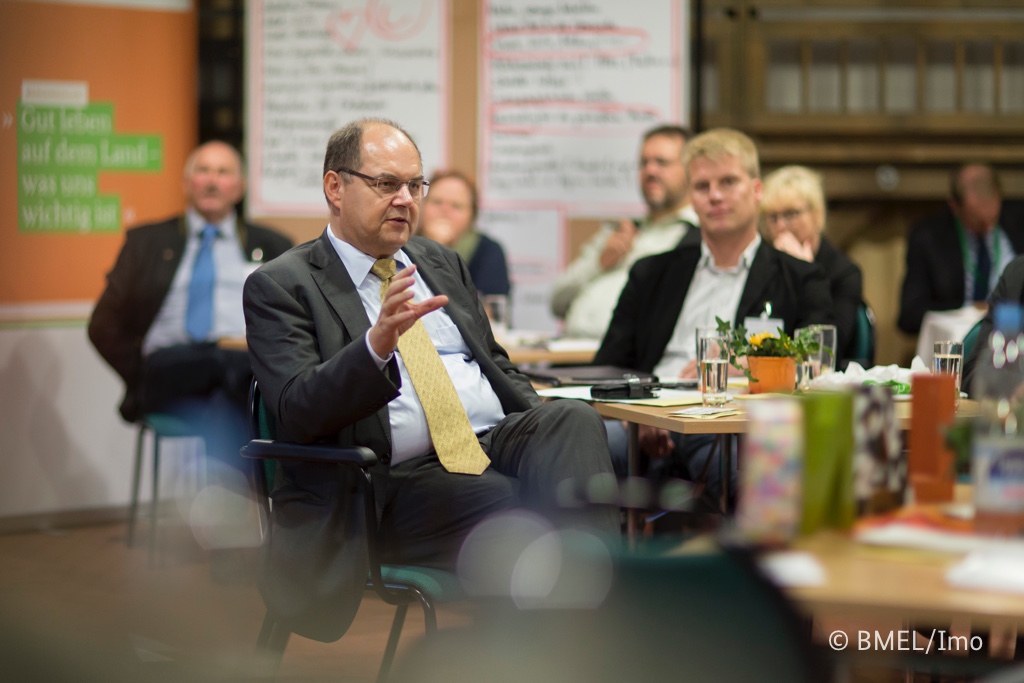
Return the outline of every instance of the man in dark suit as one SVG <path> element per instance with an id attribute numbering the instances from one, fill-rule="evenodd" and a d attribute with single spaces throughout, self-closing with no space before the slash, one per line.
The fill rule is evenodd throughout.
<path id="1" fill-rule="evenodd" d="M 947 208 L 924 219 L 913 228 L 908 239 L 906 255 L 906 271 L 902 289 L 898 327 L 906 333 L 919 333 L 925 312 L 956 309 L 969 304 L 986 300 L 1004 268 L 1016 255 L 1024 253 L 1024 203 L 1003 201 L 999 177 L 988 164 L 968 163 L 956 169 L 950 177 L 950 195 Z"/>
<path id="2" fill-rule="evenodd" d="M 330 224 L 321 236 L 257 270 L 245 283 L 244 299 L 248 344 L 256 377 L 283 440 L 368 446 L 380 457 L 371 474 L 387 560 L 453 569 L 460 545 L 474 525 L 490 513 L 523 505 L 551 516 L 560 523 L 586 525 L 607 536 L 619 533 L 618 509 L 560 510 L 555 490 L 567 479 L 582 482 L 612 471 L 601 419 L 588 405 L 573 401 L 543 403 L 494 339 L 465 263 L 450 249 L 424 238 L 413 237 L 425 191 L 419 150 L 409 136 L 391 121 L 371 119 L 353 122 L 331 135 L 325 158 L 323 188 L 330 210 Z M 295 614 L 305 603 L 315 612 L 317 590 L 333 581 L 330 558 L 338 557 L 347 517 L 335 499 L 339 481 L 333 469 L 306 465 L 284 466 L 276 483 L 269 558 L 265 554 L 263 593 L 271 610 L 275 603 Z M 444 414 L 462 423 L 457 436 L 439 436 L 436 399 L 444 393 L 450 398 Z M 431 389 L 421 385 L 422 353 L 444 365 Z M 479 469 L 450 471 L 450 460 L 470 452 Z M 282 562 L 299 571 L 271 573 Z M 377 266 L 397 268 L 397 274 L 378 272 Z"/>
<path id="3" fill-rule="evenodd" d="M 593 362 L 597 364 L 623 366 L 668 377 L 696 377 L 695 338 L 697 326 L 714 326 L 717 317 L 739 325 L 766 312 L 790 334 L 803 325 L 833 322 L 828 281 L 818 266 L 783 253 L 762 241 L 758 233 L 758 216 L 762 190 L 756 146 L 745 134 L 729 129 L 715 129 L 697 136 L 687 144 L 683 157 L 694 207 L 700 219 L 700 241 L 686 239 L 672 251 L 642 259 L 633 266 L 607 332 Z M 692 478 L 700 477 L 710 453 L 710 440 L 698 437 L 681 438 L 664 430 L 645 429 L 640 433 L 643 452 L 654 459 L 670 457 L 667 471 Z M 716 495 L 720 487 L 717 466 L 710 466 L 707 480 L 709 493 Z"/>
<path id="4" fill-rule="evenodd" d="M 1000 302 L 1024 306 L 1024 254 L 1015 258 L 1004 270 L 991 294 L 986 315 L 979 323 L 979 329 L 972 347 L 965 350 L 962 383 L 963 390 L 976 399 L 980 398 L 979 393 L 974 385 L 974 376 L 980 362 L 987 361 L 985 354 L 990 336 L 995 328 L 994 309 Z"/>
<path id="5" fill-rule="evenodd" d="M 150 411 L 174 412 L 194 422 L 206 438 L 206 453 L 227 466 L 247 472 L 247 467 L 237 452 L 247 439 L 245 421 L 247 389 L 251 373 L 246 352 L 219 349 L 217 339 L 244 336 L 244 319 L 241 308 L 241 289 L 245 278 L 258 263 L 276 257 L 292 245 L 287 238 L 267 228 L 243 222 L 234 210 L 246 187 L 241 157 L 233 147 L 213 140 L 198 147 L 188 156 L 182 184 L 189 204 L 183 215 L 130 230 L 89 323 L 89 337 L 100 354 L 125 381 L 125 394 L 119 410 L 126 421 L 134 421 Z M 211 235 L 203 247 L 203 233 Z"/>

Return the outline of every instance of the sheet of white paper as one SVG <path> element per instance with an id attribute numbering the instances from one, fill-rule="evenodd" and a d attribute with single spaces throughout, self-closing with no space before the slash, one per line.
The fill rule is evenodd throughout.
<path id="1" fill-rule="evenodd" d="M 758 563 L 763 572 L 774 582 L 779 585 L 789 587 L 798 587 L 819 586 L 824 584 L 826 580 L 826 573 L 823 567 L 814 556 L 809 553 L 801 551 L 781 551 L 768 554 L 761 559 Z"/>
<path id="2" fill-rule="evenodd" d="M 1024 594 L 1024 549 L 1018 547 L 995 547 L 985 550 L 972 552 L 960 562 L 950 568 L 947 572 L 946 579 L 949 584 L 959 587 L 983 590 L 1006 591 Z"/>

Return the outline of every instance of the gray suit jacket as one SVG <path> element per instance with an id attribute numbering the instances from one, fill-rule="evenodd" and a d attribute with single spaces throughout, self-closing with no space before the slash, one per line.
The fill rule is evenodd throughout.
<path id="1" fill-rule="evenodd" d="M 244 302 L 250 358 L 267 406 L 278 422 L 278 439 L 305 443 L 322 442 L 371 447 L 381 460 L 371 473 L 379 520 L 392 452 L 387 404 L 400 394 L 401 381 L 394 358 L 381 373 L 369 353 L 364 338 L 371 325 L 352 280 L 325 233 L 315 240 L 296 247 L 251 275 L 244 286 Z M 272 494 L 274 509 L 269 540 L 264 542 L 264 557 L 260 587 L 269 608 L 294 632 L 325 641 L 343 635 L 359 604 L 344 603 L 344 594 L 361 594 L 366 575 L 365 557 L 343 540 L 356 534 L 364 519 L 349 493 L 352 484 L 343 468 L 292 464 L 279 468 Z M 506 414 L 523 411 L 540 403 L 539 397 L 494 339 L 465 263 L 451 250 L 427 239 L 415 237 L 403 248 L 433 292 L 450 297 L 446 309 L 499 398 Z"/>

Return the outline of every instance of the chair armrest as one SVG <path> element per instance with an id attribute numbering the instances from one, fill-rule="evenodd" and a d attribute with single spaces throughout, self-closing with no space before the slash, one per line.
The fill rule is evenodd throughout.
<path id="1" fill-rule="evenodd" d="M 365 469 L 378 463 L 377 455 L 368 447 L 344 447 L 321 444 L 311 444 L 307 445 L 259 439 L 250 441 L 240 452 L 243 457 L 254 459 L 270 459 L 297 462 L 326 463 L 340 463 L 353 464 Z"/>

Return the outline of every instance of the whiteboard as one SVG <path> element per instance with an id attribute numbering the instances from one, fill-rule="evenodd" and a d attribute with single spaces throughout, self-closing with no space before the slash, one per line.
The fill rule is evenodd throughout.
<path id="1" fill-rule="evenodd" d="M 323 216 L 327 210 L 322 188 L 324 153 L 331 133 L 352 120 L 368 116 L 392 118 L 410 133 L 420 149 L 425 170 L 448 165 L 448 53 L 449 0 L 252 0 L 247 11 L 247 105 L 246 148 L 250 180 L 246 206 L 249 215 Z"/>
<path id="2" fill-rule="evenodd" d="M 481 19 L 480 150 L 479 166 L 482 193 L 488 207 L 559 206 L 571 215 L 610 216 L 643 212 L 636 171 L 640 138 L 645 130 L 666 122 L 685 124 L 688 117 L 688 2 L 684 0 L 650 0 L 627 2 L 620 0 L 588 0 L 579 3 L 556 0 L 484 0 Z"/>
<path id="3" fill-rule="evenodd" d="M 550 311 L 550 290 L 564 260 L 564 216 L 554 210 L 482 211 L 477 221 L 479 230 L 497 240 L 505 250 L 512 286 L 510 306 L 510 319 L 514 329 L 554 333 L 558 331 L 558 323 Z"/>

